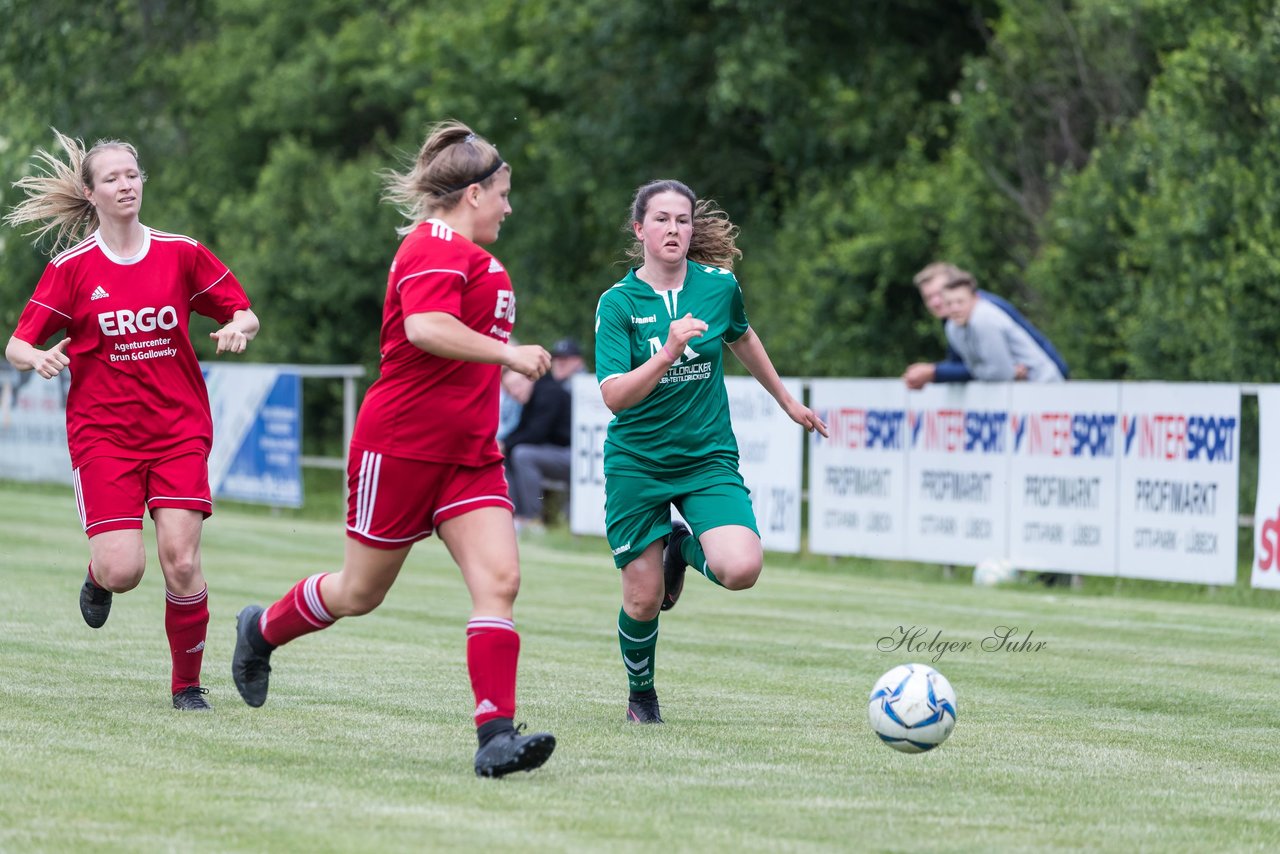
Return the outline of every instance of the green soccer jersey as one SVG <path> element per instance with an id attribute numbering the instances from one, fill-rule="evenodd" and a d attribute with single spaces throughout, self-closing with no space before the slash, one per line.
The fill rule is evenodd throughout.
<path id="1" fill-rule="evenodd" d="M 737 466 L 738 450 L 731 424 L 723 368 L 724 345 L 738 340 L 749 328 L 740 287 L 731 271 L 689 262 L 683 285 L 670 291 L 657 291 L 636 276 L 634 270 L 600 297 L 596 318 L 596 370 L 598 383 L 629 372 L 647 361 L 663 347 L 671 321 L 689 314 L 709 325 L 705 336 L 693 339 L 644 400 L 616 415 L 609 425 L 604 450 L 604 473 L 659 475 L 688 471 L 715 459 L 727 459 Z"/>

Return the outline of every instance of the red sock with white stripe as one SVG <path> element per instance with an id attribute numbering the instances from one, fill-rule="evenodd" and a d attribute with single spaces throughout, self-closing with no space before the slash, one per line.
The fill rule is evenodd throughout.
<path id="1" fill-rule="evenodd" d="M 283 597 L 264 611 L 258 623 L 263 639 L 273 646 L 280 646 L 300 636 L 327 628 L 336 620 L 326 609 L 320 591 L 320 581 L 329 573 L 318 573 L 299 582 Z"/>
<path id="2" fill-rule="evenodd" d="M 467 624 L 467 662 L 476 705 L 474 719 L 477 727 L 497 718 L 514 719 L 515 710 L 516 676 L 520 639 L 512 620 L 495 617 L 475 617 Z"/>
<path id="3" fill-rule="evenodd" d="M 199 685 L 201 668 L 209 618 L 207 586 L 198 593 L 188 596 L 178 596 L 166 589 L 165 628 L 171 652 L 172 664 L 171 693 L 175 693 L 187 687 Z"/>

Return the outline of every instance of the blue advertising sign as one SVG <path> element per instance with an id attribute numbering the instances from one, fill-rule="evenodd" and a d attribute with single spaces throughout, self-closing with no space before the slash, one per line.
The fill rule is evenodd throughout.
<path id="1" fill-rule="evenodd" d="M 301 377 L 272 366 L 207 366 L 205 371 L 214 423 L 214 442 L 209 461 L 210 484 L 215 497 L 279 506 L 300 507 L 303 502 L 301 471 Z"/>

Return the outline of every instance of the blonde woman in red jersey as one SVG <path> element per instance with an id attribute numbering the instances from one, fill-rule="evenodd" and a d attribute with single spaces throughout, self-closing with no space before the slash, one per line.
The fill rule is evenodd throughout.
<path id="1" fill-rule="evenodd" d="M 535 380 L 547 371 L 551 358 L 543 347 L 510 343 L 516 303 L 509 277 L 499 261 L 480 246 L 494 242 L 508 213 L 511 171 L 494 146 L 460 123 L 447 121 L 432 128 L 408 174 L 389 173 L 387 198 L 398 204 L 413 223 L 400 246 L 389 272 L 380 339 L 381 371 L 362 403 L 350 447 L 347 538 L 342 571 L 306 577 L 271 607 L 248 606 L 239 613 L 232 672 L 238 689 L 249 706 L 261 706 L 266 701 L 272 651 L 302 635 L 329 627 L 337 618 L 367 614 L 384 600 L 413 544 L 437 531 L 457 564 L 473 601 L 466 646 L 479 744 L 474 764 L 478 776 L 495 777 L 541 766 L 555 749 L 550 733 L 523 734 L 513 726 L 519 638 L 512 617 L 520 577 L 512 507 L 496 442 L 501 369 L 505 366 Z"/>
<path id="2" fill-rule="evenodd" d="M 242 353 L 260 326 L 240 283 L 211 252 L 189 237 L 152 230 L 138 221 L 145 177 L 132 144 L 102 140 L 86 152 L 81 142 L 55 132 L 68 160 L 38 151 L 42 172 L 16 182 L 28 195 L 5 219 L 14 226 L 38 222 L 37 239 L 53 231 L 55 252 L 6 347 L 6 359 L 17 368 L 51 380 L 68 369 L 67 427 L 78 509 L 90 543 L 91 561 L 79 598 L 85 623 L 99 629 L 110 614 L 112 595 L 137 587 L 144 573 L 143 511 L 152 516 L 166 592 L 165 625 L 172 657 L 172 706 L 182 710 L 210 710 L 199 678 L 209 614 L 199 549 L 203 520 L 213 512 L 206 464 L 213 437 L 207 389 L 187 331 L 191 311 L 225 324 L 213 334 L 219 352 Z M 39 348 L 60 330 L 68 334 L 50 349 Z"/>

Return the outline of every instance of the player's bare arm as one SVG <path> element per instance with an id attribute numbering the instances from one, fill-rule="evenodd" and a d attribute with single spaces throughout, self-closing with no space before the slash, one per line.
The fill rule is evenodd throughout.
<path id="1" fill-rule="evenodd" d="M 513 346 L 490 336 L 471 329 L 454 316 L 443 312 L 427 312 L 409 315 L 404 322 L 406 336 L 413 345 L 433 355 L 448 359 L 504 365 L 533 380 L 540 378 L 550 368 L 550 355 L 541 345 L 525 345 Z"/>
<path id="2" fill-rule="evenodd" d="M 50 379 L 61 373 L 70 364 L 70 358 L 64 353 L 71 339 L 66 337 L 49 350 L 42 350 L 19 338 L 11 336 L 5 351 L 6 359 L 16 368 L 21 371 L 35 370 L 42 378 Z"/>
<path id="3" fill-rule="evenodd" d="M 224 352 L 241 353 L 245 351 L 249 341 L 253 340 L 260 328 L 259 320 L 251 310 L 243 309 L 235 312 L 231 321 L 209 336 L 217 342 L 216 354 L 220 354 Z"/>
<path id="4" fill-rule="evenodd" d="M 742 336 L 728 345 L 733 353 L 765 390 L 771 394 L 790 418 L 810 432 L 817 431 L 824 437 L 828 435 L 827 426 L 814 412 L 795 399 L 785 388 L 762 343 L 753 329 L 749 328 Z"/>

